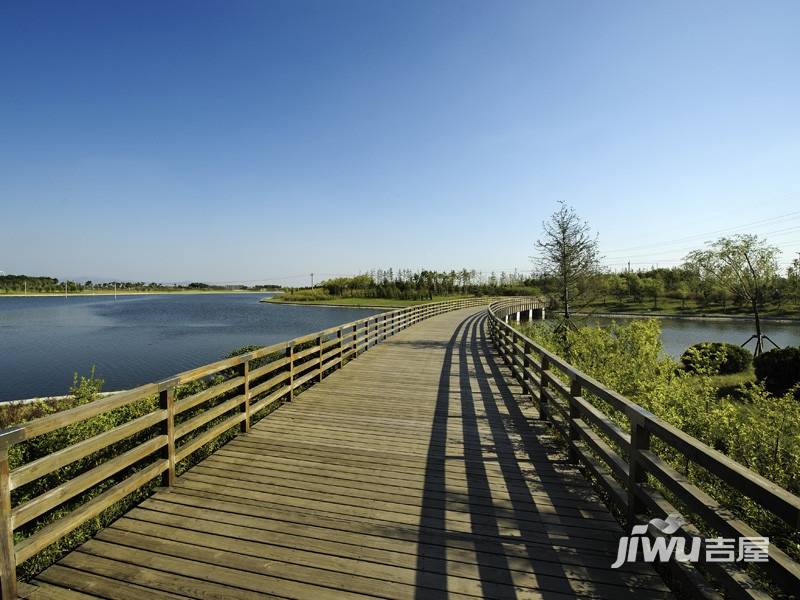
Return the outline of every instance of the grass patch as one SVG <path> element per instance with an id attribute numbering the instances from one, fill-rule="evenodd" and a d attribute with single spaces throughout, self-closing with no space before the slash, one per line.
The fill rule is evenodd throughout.
<path id="1" fill-rule="evenodd" d="M 615 300 L 597 301 L 590 304 L 583 309 L 587 312 L 628 313 L 636 313 L 658 315 L 700 316 L 716 315 L 750 317 L 752 314 L 749 307 L 742 305 L 738 306 L 728 303 L 724 306 L 720 304 L 711 303 L 704 305 L 692 300 L 683 301 L 672 298 L 659 298 L 657 308 L 651 298 L 638 302 L 631 299 L 622 302 Z M 800 307 L 787 303 L 782 306 L 769 305 L 761 309 L 761 315 L 767 317 L 800 318 Z"/>
<path id="2" fill-rule="evenodd" d="M 716 394 L 718 398 L 730 397 L 737 400 L 743 400 L 748 396 L 744 391 L 749 385 L 753 385 L 757 382 L 754 371 L 751 367 L 746 370 L 739 373 L 711 376 L 710 381 L 717 390 Z"/>

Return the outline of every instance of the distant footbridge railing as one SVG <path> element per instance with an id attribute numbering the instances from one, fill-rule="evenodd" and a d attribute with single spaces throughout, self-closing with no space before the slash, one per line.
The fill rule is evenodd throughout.
<path id="1" fill-rule="evenodd" d="M 539 402 L 540 416 L 551 424 L 568 446 L 570 459 L 584 468 L 603 490 L 612 505 L 627 521 L 629 527 L 678 513 L 688 522 L 673 535 L 687 538 L 702 537 L 698 524 L 724 538 L 731 539 L 763 537 L 752 527 L 737 517 L 668 462 L 662 455 L 679 455 L 684 464 L 691 462 L 733 488 L 788 525 L 790 531 L 800 530 L 800 498 L 678 429 L 590 377 L 521 333 L 508 323 L 541 308 L 539 302 L 525 299 L 510 299 L 493 302 L 488 308 L 490 332 L 495 345 L 525 391 Z M 770 598 L 747 573 L 726 562 L 701 562 L 697 564 L 671 561 L 671 573 L 699 597 L 720 598 L 716 590 L 723 589 L 727 597 L 747 599 Z M 761 571 L 761 575 L 789 597 L 800 597 L 800 565 L 774 544 L 769 544 L 769 562 L 749 563 Z M 661 534 L 651 526 L 648 533 L 654 536 Z"/>

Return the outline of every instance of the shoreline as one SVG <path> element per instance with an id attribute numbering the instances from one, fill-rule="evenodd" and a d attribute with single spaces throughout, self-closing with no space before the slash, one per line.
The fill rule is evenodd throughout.
<path id="1" fill-rule="evenodd" d="M 320 307 L 343 308 L 358 308 L 384 310 L 389 310 L 401 308 L 413 305 L 385 305 L 379 306 L 373 305 L 351 304 L 335 304 L 312 302 L 288 301 L 274 301 L 270 298 L 264 298 L 258 301 L 260 302 L 278 305 L 299 306 L 313 306 Z"/>
<path id="2" fill-rule="evenodd" d="M 712 314 L 706 315 L 685 315 L 677 314 L 671 315 L 663 314 L 641 313 L 624 313 L 620 312 L 614 313 L 598 313 L 576 312 L 575 315 L 583 317 L 618 318 L 645 318 L 668 319 L 695 321 L 753 321 L 753 316 Z M 764 322 L 781 323 L 785 324 L 800 323 L 800 318 L 786 317 L 760 316 L 760 320 Z"/>
<path id="3" fill-rule="evenodd" d="M 227 294 L 253 294 L 280 293 L 278 292 L 272 292 L 245 290 L 176 290 L 172 291 L 117 291 L 116 296 L 166 295 L 174 294 L 174 295 Z M 101 296 L 115 296 L 113 290 L 109 292 L 104 291 L 90 292 L 77 292 L 66 295 L 62 293 L 28 293 L 0 294 L 0 299 L 5 298 L 12 298 L 59 297 L 64 298 L 90 296 L 88 297 Z"/>
<path id="4" fill-rule="evenodd" d="M 0 407 L 7 404 L 20 405 L 25 405 L 40 402 L 51 402 L 70 399 L 75 396 L 69 395 L 60 395 L 58 396 L 46 396 L 20 399 L 0 400 Z M 99 392 L 97 398 L 99 399 L 125 392 L 129 390 L 113 390 L 115 391 Z"/>

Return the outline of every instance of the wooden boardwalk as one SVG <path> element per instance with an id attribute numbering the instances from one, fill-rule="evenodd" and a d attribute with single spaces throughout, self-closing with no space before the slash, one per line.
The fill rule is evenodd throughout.
<path id="1" fill-rule="evenodd" d="M 643 565 L 611 570 L 622 531 L 580 473 L 570 465 L 536 412 L 534 401 L 524 399 L 490 344 L 484 308 L 446 313 L 400 332 L 305 392 L 180 477 L 173 488 L 160 491 L 41 574 L 27 589 L 31 598 L 104 598 L 140 600 L 166 598 L 242 599 L 277 597 L 315 600 L 359 598 L 591 598 L 606 599 L 670 597 L 658 574 Z"/>

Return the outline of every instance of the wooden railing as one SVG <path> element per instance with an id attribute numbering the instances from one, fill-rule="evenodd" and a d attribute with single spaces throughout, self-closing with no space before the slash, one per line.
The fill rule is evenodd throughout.
<path id="1" fill-rule="evenodd" d="M 472 298 L 418 305 L 380 314 L 262 348 L 178 374 L 161 382 L 148 384 L 0 431 L 0 582 L 3 600 L 16 598 L 16 567 L 122 500 L 160 478 L 161 484 L 168 487 L 175 482 L 177 465 L 201 449 L 236 430 L 247 432 L 254 416 L 290 399 L 300 390 L 324 378 L 335 369 L 390 336 L 418 322 L 454 309 L 485 305 L 490 299 Z M 80 441 L 62 444 L 59 448 L 22 465 L 10 465 L 15 446 L 26 444 L 43 435 L 63 431 L 94 418 L 142 405 L 152 410 Z M 67 480 L 57 479 L 56 485 L 33 496 L 21 493 L 26 486 L 87 458 L 89 466 Z M 27 526 L 28 534 L 15 542 L 15 532 Z M 86 493 L 100 486 L 102 491 L 93 495 Z M 106 453 L 101 463 L 97 453 Z M 125 451 L 114 452 L 122 444 Z M 43 525 L 31 527 L 39 519 Z"/>
<path id="2" fill-rule="evenodd" d="M 687 523 L 675 534 L 685 537 L 702 536 L 692 521 L 726 538 L 761 537 L 752 527 L 735 516 L 657 453 L 679 455 L 683 461 L 698 465 L 786 523 L 792 532 L 800 528 L 800 498 L 794 495 L 685 433 L 600 383 L 540 346 L 507 323 L 518 313 L 535 308 L 533 301 L 513 299 L 493 302 L 488 309 L 490 331 L 494 344 L 526 392 L 539 401 L 540 416 L 554 427 L 568 446 L 570 459 L 581 465 L 602 488 L 612 504 L 627 520 L 628 527 L 680 512 L 665 496 L 673 497 L 683 508 L 683 516 Z M 672 562 L 669 566 L 672 573 L 700 597 L 719 597 L 716 590 L 721 588 L 729 598 L 769 598 L 744 571 L 722 562 L 701 562 L 699 570 L 691 564 Z M 788 595 L 800 594 L 800 565 L 771 543 L 768 563 L 750 563 L 762 571 L 761 576 Z"/>

